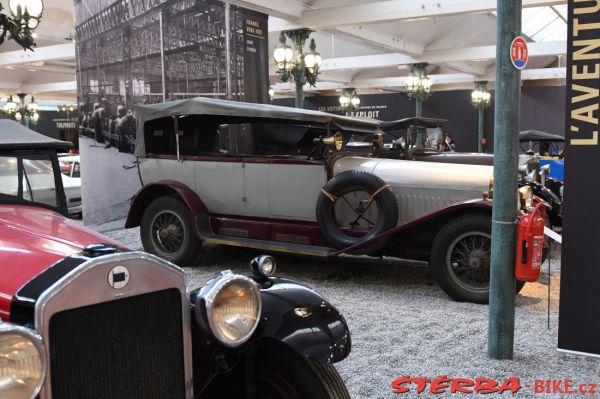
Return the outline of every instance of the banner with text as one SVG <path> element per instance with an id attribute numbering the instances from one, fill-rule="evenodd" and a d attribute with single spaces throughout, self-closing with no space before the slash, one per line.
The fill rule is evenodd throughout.
<path id="1" fill-rule="evenodd" d="M 561 289 L 558 344 L 559 350 L 600 356 L 600 319 L 594 315 L 600 304 L 600 267 L 596 250 L 598 243 L 600 223 L 600 214 L 597 210 L 600 193 L 600 147 L 598 139 L 599 124 L 598 120 L 600 99 L 600 1 L 596 0 L 569 1 L 569 34 L 568 45 L 566 109 L 565 184 L 563 216 L 563 234 L 561 280 Z"/>

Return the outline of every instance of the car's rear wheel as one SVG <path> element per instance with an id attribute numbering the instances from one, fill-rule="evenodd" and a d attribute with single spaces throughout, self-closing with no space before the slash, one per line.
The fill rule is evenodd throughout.
<path id="1" fill-rule="evenodd" d="M 158 198 L 151 202 L 144 212 L 141 220 L 140 229 L 142 244 L 146 251 L 179 265 L 189 264 L 194 258 L 202 243 L 196 238 L 189 209 L 180 201 L 173 197 L 165 196 Z"/>
<path id="2" fill-rule="evenodd" d="M 323 365 L 304 356 L 285 345 L 273 343 L 261 349 L 257 378 L 257 398 L 282 399 L 324 398 L 335 399 L 346 399 L 350 396 L 343 381 L 332 364 L 327 363 Z"/>
<path id="3" fill-rule="evenodd" d="M 438 284 L 450 297 L 458 301 L 485 304 L 489 302 L 490 267 L 491 251 L 491 220 L 489 216 L 482 214 L 462 216 L 452 220 L 443 226 L 437 234 L 432 245 L 431 256 L 431 265 Z M 524 287 L 524 283 L 516 281 L 516 294 Z"/>
<path id="4" fill-rule="evenodd" d="M 351 170 L 339 174 L 330 180 L 322 189 L 317 201 L 316 214 L 319 227 L 324 237 L 335 247 L 340 249 L 348 247 L 367 240 L 396 226 L 399 211 L 395 195 L 382 179 L 372 174 L 360 171 Z M 381 241 L 369 247 L 366 253 L 379 249 L 385 242 Z"/>

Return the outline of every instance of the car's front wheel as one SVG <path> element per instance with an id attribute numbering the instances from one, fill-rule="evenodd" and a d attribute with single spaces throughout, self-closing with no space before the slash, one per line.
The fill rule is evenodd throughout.
<path id="1" fill-rule="evenodd" d="M 489 216 L 482 214 L 475 214 L 462 216 L 450 221 L 441 228 L 437 234 L 432 245 L 431 256 L 431 264 L 433 272 L 440 287 L 452 298 L 458 301 L 485 304 L 489 301 L 491 243 L 491 220 Z M 516 294 L 523 288 L 524 283 L 516 281 Z"/>
<path id="2" fill-rule="evenodd" d="M 188 208 L 176 198 L 168 196 L 163 196 L 152 201 L 144 211 L 140 226 L 141 240 L 145 250 L 162 258 L 179 265 L 184 265 L 189 263 L 194 259 L 201 244 L 194 234 L 194 227 L 192 223 L 192 217 Z"/>
<path id="3" fill-rule="evenodd" d="M 257 398 L 285 399 L 312 398 L 349 399 L 350 396 L 343 381 L 332 364 L 321 364 L 304 356 L 283 344 L 273 344 L 261 349 L 257 379 Z"/>

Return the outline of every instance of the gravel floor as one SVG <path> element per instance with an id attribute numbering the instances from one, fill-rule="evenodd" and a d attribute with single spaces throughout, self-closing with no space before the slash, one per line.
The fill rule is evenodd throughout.
<path id="1" fill-rule="evenodd" d="M 492 361 L 486 356 L 488 306 L 453 302 L 435 284 L 428 266 L 386 258 L 381 260 L 364 257 L 343 257 L 336 260 L 327 260 L 281 255 L 277 255 L 279 276 L 291 278 L 313 287 L 339 308 L 347 319 L 352 336 L 353 346 L 350 356 L 336 366 L 344 379 L 353 398 L 428 398 L 431 394 L 415 394 L 414 387 L 408 394 L 394 394 L 390 384 L 395 379 L 405 375 L 433 378 L 443 374 L 453 378 L 490 378 L 502 381 L 511 377 L 520 377 L 522 388 L 514 397 L 525 398 L 600 398 L 600 393 L 580 395 L 534 393 L 526 384 L 533 386 L 534 380 L 571 379 L 576 384 L 600 384 L 600 360 L 563 354 L 556 352 L 557 339 L 559 275 L 554 272 L 551 277 L 551 329 L 547 330 L 547 305 L 548 275 L 544 275 L 540 283 L 527 284 L 517 299 L 515 345 L 515 355 L 513 361 Z M 192 286 L 198 287 L 226 267 L 240 273 L 248 273 L 248 262 L 257 252 L 249 250 L 217 246 L 205 248 L 192 267 L 185 268 Z M 106 234 L 136 249 L 141 249 L 138 229 L 112 231 Z M 444 393 L 432 397 L 480 397 L 475 395 Z M 496 394 L 481 396 L 493 398 L 501 396 Z M 559 264 L 553 265 L 554 270 L 559 270 Z M 501 397 L 513 397 L 509 392 Z"/>

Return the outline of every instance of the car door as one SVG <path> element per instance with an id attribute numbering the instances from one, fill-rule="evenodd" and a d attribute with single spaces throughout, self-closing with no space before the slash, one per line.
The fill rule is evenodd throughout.
<path id="1" fill-rule="evenodd" d="M 279 218 L 308 221 L 316 221 L 315 209 L 320 190 L 327 181 L 327 169 L 324 162 L 316 161 L 288 160 L 282 160 L 269 164 L 268 173 L 269 201 L 270 212 L 272 218 Z"/>
<path id="2" fill-rule="evenodd" d="M 237 142 L 234 137 L 238 132 L 234 129 L 230 129 L 230 125 L 222 124 L 214 131 L 204 128 L 199 137 L 199 145 L 194 148 L 194 156 L 196 191 L 212 214 L 229 215 L 246 215 L 244 188 L 244 166 L 243 159 L 240 155 Z"/>

